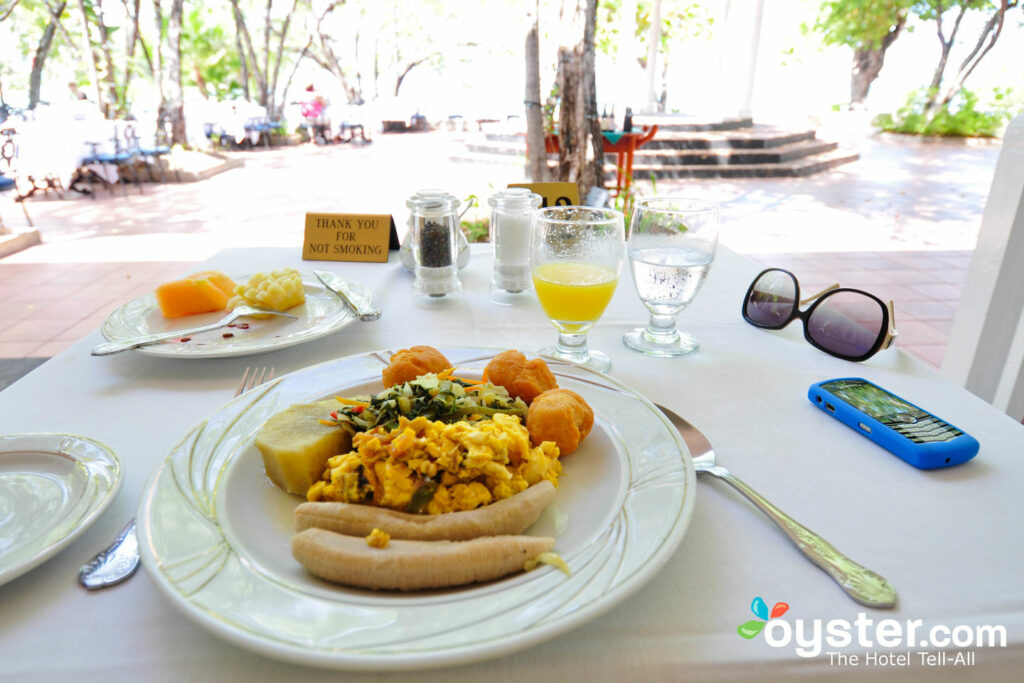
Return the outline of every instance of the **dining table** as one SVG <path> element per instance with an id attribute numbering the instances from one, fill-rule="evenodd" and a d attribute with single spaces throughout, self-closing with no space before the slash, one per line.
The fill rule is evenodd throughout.
<path id="1" fill-rule="evenodd" d="M 645 399 L 675 411 L 705 434 L 722 463 L 778 506 L 852 559 L 886 578 L 899 594 L 894 609 L 876 609 L 856 603 L 825 573 L 811 563 L 769 519 L 723 482 L 701 475 L 695 484 L 690 464 L 677 484 L 688 501 L 674 528 L 677 543 L 649 566 L 634 556 L 639 578 L 607 600 L 599 595 L 534 638 L 509 637 L 509 647 L 451 649 L 446 657 L 343 660 L 285 655 L 214 614 L 201 618 L 168 593 L 166 581 L 154 575 L 153 547 L 143 548 L 144 568 L 123 584 L 88 592 L 76 580 L 79 568 L 112 540 L 131 518 L 151 516 L 156 474 L 193 428 L 229 402 L 247 366 L 273 366 L 277 377 L 303 371 L 314 375 L 342 359 L 424 345 L 445 349 L 518 349 L 532 357 L 558 335 L 534 296 L 517 305 L 499 305 L 488 298 L 493 259 L 490 245 L 474 244 L 456 305 L 431 307 L 413 293 L 414 278 L 393 251 L 386 263 L 304 261 L 296 248 L 231 248 L 194 267 L 236 275 L 289 267 L 333 272 L 368 289 L 383 313 L 377 321 L 355 321 L 326 336 L 252 356 L 164 357 L 135 350 L 97 358 L 89 352 L 105 339 L 96 329 L 0 393 L 0 435 L 43 433 L 79 434 L 109 447 L 123 463 L 123 485 L 102 515 L 54 557 L 0 586 L 0 681 L 285 681 L 304 680 L 524 681 L 1018 680 L 1024 664 L 1024 427 L 894 345 L 860 364 L 832 357 L 807 344 L 797 323 L 780 332 L 754 328 L 740 316 L 744 292 L 763 266 L 721 245 L 702 289 L 677 322 L 700 341 L 697 352 L 677 358 L 649 358 L 623 346 L 622 335 L 648 319 L 626 267 L 610 304 L 587 338 L 613 360 L 608 376 Z M 831 417 L 807 400 L 810 384 L 839 377 L 863 377 L 949 421 L 981 442 L 977 457 L 957 467 L 919 471 Z M 616 434 L 614 410 L 597 411 L 596 424 Z M 689 464 L 688 449 L 668 439 L 666 448 Z M 594 487 L 594 510 L 614 487 Z M 0 526 L 16 511 L 0 499 Z M 633 524 L 661 524 L 656 509 Z M 261 597 L 240 591 L 239 602 Z M 433 603 L 447 610 L 443 593 Z"/>

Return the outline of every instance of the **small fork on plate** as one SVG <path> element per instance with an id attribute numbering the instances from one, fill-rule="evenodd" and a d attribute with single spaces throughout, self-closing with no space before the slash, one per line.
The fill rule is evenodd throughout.
<path id="1" fill-rule="evenodd" d="M 78 582 L 88 590 L 97 590 L 118 584 L 128 579 L 137 571 L 140 561 L 136 529 L 136 520 L 132 519 L 118 535 L 110 546 L 103 550 L 79 569 Z M 247 367 L 237 388 L 234 393 L 235 398 L 255 387 L 272 380 L 275 374 L 275 367 Z"/>
<path id="2" fill-rule="evenodd" d="M 235 398 L 257 386 L 270 381 L 274 378 L 275 368 L 257 367 L 247 367 L 243 375 L 239 386 L 234 393 Z"/>

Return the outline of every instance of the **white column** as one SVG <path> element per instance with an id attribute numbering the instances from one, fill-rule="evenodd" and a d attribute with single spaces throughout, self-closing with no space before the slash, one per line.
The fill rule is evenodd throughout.
<path id="1" fill-rule="evenodd" d="M 943 363 L 943 373 L 1017 420 L 1024 420 L 1024 113 L 1013 119 L 1007 128 L 984 213 L 976 249 L 972 258 Z"/>
<path id="2" fill-rule="evenodd" d="M 755 81 L 763 14 L 764 0 L 756 0 L 756 5 L 752 22 L 746 67 L 744 95 L 739 108 L 738 117 L 743 118 L 752 117 L 752 104 Z"/>
<path id="3" fill-rule="evenodd" d="M 649 33 L 648 52 L 646 68 L 647 82 L 647 92 L 645 109 L 646 113 L 657 113 L 657 59 L 660 48 L 661 38 L 661 0 L 654 0 Z M 633 16 L 628 16 L 627 21 L 627 26 L 632 26 Z M 635 5 L 633 11 L 635 12 Z"/>

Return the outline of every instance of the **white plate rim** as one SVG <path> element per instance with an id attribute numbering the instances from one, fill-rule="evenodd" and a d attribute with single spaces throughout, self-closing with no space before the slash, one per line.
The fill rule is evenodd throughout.
<path id="1" fill-rule="evenodd" d="M 141 354 L 163 358 L 196 359 L 216 359 L 252 356 L 279 350 L 316 340 L 333 333 L 358 320 L 358 316 L 334 293 L 313 276 L 307 273 L 300 273 L 307 296 L 315 295 L 334 304 L 332 316 L 316 325 L 297 330 L 285 338 L 277 338 L 262 344 L 232 349 L 230 342 L 215 347 L 200 349 L 194 347 L 164 344 L 154 344 L 133 349 Z M 109 314 L 104 321 L 100 330 L 103 337 L 110 342 L 127 341 L 148 332 L 140 331 L 136 334 L 118 334 L 116 321 L 124 319 L 134 309 L 138 309 L 137 314 L 145 315 L 157 309 L 155 292 L 150 292 L 124 303 Z M 349 282 L 354 289 L 361 290 L 369 297 L 370 291 L 358 283 Z M 231 278 L 236 282 L 247 282 L 252 273 Z"/>
<path id="2" fill-rule="evenodd" d="M 88 458 L 89 463 L 99 468 L 108 476 L 102 477 L 91 467 L 86 468 L 88 481 L 100 486 L 82 512 L 64 531 L 60 537 L 48 544 L 41 544 L 36 552 L 16 565 L 6 568 L 0 567 L 0 586 L 36 568 L 65 548 L 93 524 L 108 507 L 120 489 L 124 478 L 124 467 L 116 453 L 106 445 L 94 439 L 79 435 L 64 433 L 42 432 L 20 434 L 0 435 L 0 460 L 8 453 L 29 451 L 59 456 L 82 462 L 82 458 L 70 453 L 69 440 L 85 445 L 97 456 Z M 30 447 L 19 446 L 23 441 L 34 445 Z M 48 441 L 54 446 L 44 446 Z"/>
<path id="3" fill-rule="evenodd" d="M 509 654 L 540 643 L 580 626 L 614 607 L 638 590 L 657 574 L 677 549 L 689 524 L 695 506 L 696 476 L 688 448 L 668 418 L 641 394 L 615 379 L 587 368 L 564 364 L 613 386 L 631 395 L 651 412 L 671 436 L 678 454 L 682 494 L 682 501 L 657 551 L 619 587 L 556 621 L 521 632 L 505 639 L 495 639 L 485 644 L 451 647 L 439 652 L 417 652 L 411 655 L 397 655 L 361 654 L 357 652 L 316 650 L 272 640 L 232 623 L 196 604 L 176 588 L 161 568 L 150 527 L 157 486 L 177 450 L 206 425 L 206 419 L 192 430 L 153 472 L 146 483 L 138 509 L 140 551 L 143 565 L 160 590 L 173 604 L 196 622 L 229 641 L 250 650 L 279 659 L 308 666 L 353 671 L 402 671 L 464 664 Z M 329 365 L 374 357 L 385 363 L 390 351 L 373 351 L 344 357 L 305 368 L 282 377 L 261 389 L 268 391 L 289 377 L 317 371 Z M 486 347 L 459 348 L 458 350 L 493 355 L 504 349 Z M 474 361 L 476 357 L 461 358 L 448 349 L 440 349 L 457 365 Z M 244 395 L 227 403 L 207 418 L 211 418 L 238 401 L 246 399 Z M 549 358 L 549 363 L 561 363 Z"/>

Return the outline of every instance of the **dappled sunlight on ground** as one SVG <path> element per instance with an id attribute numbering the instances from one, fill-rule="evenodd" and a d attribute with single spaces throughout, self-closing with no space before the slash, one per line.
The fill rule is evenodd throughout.
<path id="1" fill-rule="evenodd" d="M 795 253 L 805 251 L 844 251 L 929 249 L 952 250 L 973 249 L 998 152 L 996 145 L 973 146 L 944 142 L 927 144 L 908 143 L 885 136 L 863 141 L 860 160 L 826 173 L 805 178 L 662 181 L 655 187 L 658 195 L 685 193 L 709 198 L 722 204 L 722 242 L 739 251 L 762 253 Z M 641 183 L 644 193 L 650 194 L 650 183 Z"/>

